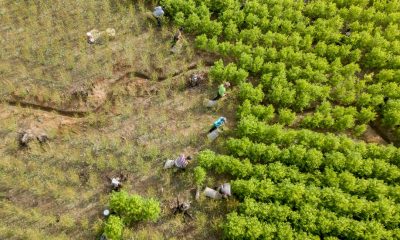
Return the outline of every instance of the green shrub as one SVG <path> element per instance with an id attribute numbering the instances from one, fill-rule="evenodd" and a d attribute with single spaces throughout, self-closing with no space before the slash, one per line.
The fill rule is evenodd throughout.
<path id="1" fill-rule="evenodd" d="M 367 126 L 366 124 L 363 124 L 355 126 L 353 131 L 354 135 L 356 135 L 358 137 L 362 135 L 366 130 L 367 132 Z"/>
<path id="2" fill-rule="evenodd" d="M 195 40 L 195 46 L 201 50 L 207 50 L 208 39 L 206 35 L 204 34 L 197 36 Z"/>
<path id="3" fill-rule="evenodd" d="M 273 106 L 271 105 L 267 106 L 261 105 L 252 105 L 250 101 L 247 98 L 240 107 L 239 105 L 238 111 L 238 115 L 240 118 L 251 114 L 258 118 L 259 120 L 267 122 L 271 121 L 275 116 L 275 110 Z"/>
<path id="4" fill-rule="evenodd" d="M 225 66 L 223 60 L 220 59 L 214 63 L 214 65 L 210 70 L 209 75 L 213 82 L 218 83 L 222 83 L 226 81 L 227 81 L 235 85 L 238 85 L 244 82 L 248 76 L 248 72 L 243 69 L 239 68 L 233 63 L 229 63 L 229 64 Z M 200 43 L 201 39 L 198 39 L 199 43 Z M 210 45 L 208 48 L 211 49 Z"/>
<path id="5" fill-rule="evenodd" d="M 120 216 L 121 216 L 125 223 L 129 223 L 141 221 L 155 221 L 159 218 L 161 210 L 160 208 L 160 204 L 157 200 L 153 199 L 147 199 L 142 197 L 138 195 L 130 195 L 124 191 L 119 192 L 112 192 L 110 199 L 110 208 Z"/>
<path id="6" fill-rule="evenodd" d="M 390 127 L 394 127 L 400 125 L 400 100 L 389 100 L 385 106 L 383 112 L 383 122 L 386 126 Z"/>
<path id="7" fill-rule="evenodd" d="M 239 94 L 239 99 L 242 101 L 249 100 L 251 103 L 256 104 L 260 103 L 263 101 L 264 97 L 263 87 L 260 83 L 257 87 L 252 87 L 254 86 L 250 83 L 243 83 L 240 85 Z"/>
<path id="8" fill-rule="evenodd" d="M 122 239 L 123 227 L 123 223 L 120 217 L 116 216 L 110 216 L 105 224 L 104 231 L 104 233 L 108 240 L 118 240 Z"/>
<path id="9" fill-rule="evenodd" d="M 296 118 L 296 114 L 289 109 L 284 108 L 279 110 L 279 123 L 289 126 L 293 124 L 293 123 Z"/>
<path id="10" fill-rule="evenodd" d="M 372 108 L 370 107 L 368 108 L 362 108 L 358 114 L 357 116 L 357 120 L 361 123 L 369 123 L 371 121 L 375 120 L 376 116 L 376 114 Z"/>
<path id="11" fill-rule="evenodd" d="M 206 172 L 202 167 L 198 166 L 194 169 L 194 176 L 195 182 L 197 186 L 201 186 L 204 183 L 206 175 Z"/>

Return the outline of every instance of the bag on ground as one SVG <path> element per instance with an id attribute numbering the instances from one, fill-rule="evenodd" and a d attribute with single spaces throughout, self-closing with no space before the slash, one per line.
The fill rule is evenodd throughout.
<path id="1" fill-rule="evenodd" d="M 222 195 L 217 191 L 213 189 L 206 187 L 205 191 L 204 189 L 204 194 L 208 197 L 209 197 L 213 199 L 221 199 L 222 197 Z"/>
<path id="2" fill-rule="evenodd" d="M 207 136 L 210 141 L 214 141 L 219 135 L 219 133 L 218 129 L 215 129 L 215 130 L 208 134 Z"/>
<path id="3" fill-rule="evenodd" d="M 167 160 L 164 165 L 164 169 L 166 169 L 174 167 L 175 163 L 175 160 Z"/>

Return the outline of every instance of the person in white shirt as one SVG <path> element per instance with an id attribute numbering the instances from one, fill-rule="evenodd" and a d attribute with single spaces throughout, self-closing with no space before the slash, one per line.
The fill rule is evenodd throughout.
<path id="1" fill-rule="evenodd" d="M 113 189 L 113 190 L 118 191 L 119 191 L 122 186 L 121 181 L 120 183 L 120 178 L 118 177 L 116 178 L 112 178 L 111 181 L 111 185 Z"/>

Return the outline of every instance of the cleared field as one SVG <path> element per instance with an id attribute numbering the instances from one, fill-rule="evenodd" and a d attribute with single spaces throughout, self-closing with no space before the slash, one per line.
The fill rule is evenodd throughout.
<path id="1" fill-rule="evenodd" d="M 140 89 L 144 90 L 152 85 L 166 92 L 150 93 L 135 97 L 122 92 L 132 91 L 136 93 L 139 89 L 133 86 L 140 80 L 133 78 L 131 83 L 118 90 L 120 98 L 115 104 L 108 102 L 110 109 L 81 118 L 68 117 L 54 113 L 2 104 L 0 122 L 3 127 L 1 133 L 3 140 L 0 147 L 1 195 L 0 216 L 3 228 L 0 234 L 1 238 L 12 239 L 41 239 L 45 236 L 51 239 L 90 239 L 100 233 L 102 224 L 101 212 L 107 206 L 110 191 L 108 178 L 123 173 L 129 176 L 123 188 L 132 193 L 137 193 L 143 196 L 155 197 L 162 203 L 162 217 L 156 224 L 139 224 L 125 228 L 124 239 L 203 238 L 218 238 L 218 225 L 222 219 L 221 211 L 227 208 L 224 203 L 201 201 L 193 204 L 195 220 L 184 223 L 181 215 L 172 215 L 170 208 L 178 195 L 183 199 L 193 200 L 193 191 L 195 187 L 191 166 L 186 172 L 162 170 L 164 160 L 175 156 L 179 153 L 195 154 L 205 146 L 205 137 L 199 137 L 199 133 L 206 131 L 210 124 L 217 115 L 204 112 L 199 105 L 206 96 L 201 92 L 205 89 L 185 90 L 178 90 L 165 82 L 161 84 L 143 81 Z M 21 150 L 17 144 L 16 139 L 18 130 L 28 128 L 49 134 L 51 141 L 43 146 L 35 142 L 30 144 L 30 149 Z M 211 184 L 214 179 L 208 179 Z M 168 90 L 168 84 L 172 89 Z"/>
<path id="2" fill-rule="evenodd" d="M 125 77 L 128 73 L 155 80 L 173 75 L 185 69 L 186 65 L 181 63 L 193 58 L 193 53 L 189 48 L 186 54 L 178 57 L 170 53 L 170 48 L 173 30 L 166 28 L 154 28 L 155 22 L 150 11 L 146 12 L 144 3 L 135 6 L 121 0 L 113 3 L 106 1 L 35 1 L 29 3 L 2 0 L 1 7 L 1 20 L 0 27 L 2 47 L 0 66 L 2 88 L 0 94 L 2 100 L 36 103 L 59 109 L 78 110 L 83 111 L 98 107 L 104 100 L 104 89 Z M 115 28 L 116 36 L 112 39 L 104 38 L 100 44 L 89 44 L 86 40 L 86 33 L 93 29 L 103 31 L 108 28 Z"/>
<path id="3" fill-rule="evenodd" d="M 159 30 L 148 8 L 153 3 L 138 3 L 134 6 L 126 2 L 111 3 L 107 1 L 34 1 L 30 2 L 0 1 L 0 27 L 2 47 L 0 66 L 1 101 L 0 108 L 0 135 L 3 140 L 0 144 L 0 239 L 93 239 L 101 234 L 103 226 L 102 210 L 108 206 L 110 188 L 108 178 L 122 173 L 128 176 L 123 188 L 129 192 L 155 198 L 161 202 L 162 216 L 156 223 L 140 223 L 127 226 L 124 230 L 124 239 L 219 239 L 218 228 L 227 207 L 219 203 L 207 203 L 203 199 L 193 204 L 194 220 L 185 223 L 182 215 L 173 215 L 170 209 L 178 197 L 193 201 L 194 188 L 192 166 L 185 172 L 162 170 L 165 159 L 177 157 L 179 153 L 194 154 L 207 146 L 203 133 L 218 116 L 216 112 L 208 112 L 202 107 L 204 99 L 212 96 L 207 82 L 197 88 L 187 90 L 186 81 L 192 73 L 208 70 L 207 63 L 203 64 L 189 45 L 184 45 L 181 54 L 172 54 L 170 50 L 174 29 L 166 26 Z M 21 149 L 16 141 L 18 131 L 30 129 L 34 134 L 46 133 L 51 140 L 43 146 L 34 140 L 27 149 Z M 93 28 L 102 30 L 112 26 L 116 31 L 116 38 L 99 44 L 91 45 L 86 42 L 86 33 Z M 233 113 L 233 102 L 225 111 Z"/>

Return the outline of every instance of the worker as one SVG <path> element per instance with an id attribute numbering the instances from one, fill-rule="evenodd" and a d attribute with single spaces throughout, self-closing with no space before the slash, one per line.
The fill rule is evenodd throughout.
<path id="1" fill-rule="evenodd" d="M 194 74 L 190 77 L 189 82 L 189 87 L 195 87 L 199 85 L 200 77 L 196 74 Z"/>
<path id="2" fill-rule="evenodd" d="M 187 156 L 186 158 L 184 154 L 181 154 L 175 161 L 175 165 L 176 167 L 184 170 L 188 164 L 190 160 L 191 161 L 192 160 L 191 156 Z"/>
<path id="3" fill-rule="evenodd" d="M 158 6 L 154 8 L 153 15 L 156 19 L 159 27 L 161 27 L 162 26 L 161 19 L 164 14 L 164 11 L 161 6 Z"/>
<path id="4" fill-rule="evenodd" d="M 181 40 L 183 36 L 182 35 L 183 28 L 181 27 L 180 27 L 175 34 L 173 38 L 173 45 L 171 46 L 175 46 L 176 43 Z"/>
<path id="5" fill-rule="evenodd" d="M 222 198 L 227 198 L 231 196 L 231 185 L 229 183 L 225 183 L 221 185 L 217 188 L 217 190 L 222 196 Z"/>
<path id="6" fill-rule="evenodd" d="M 188 82 L 188 87 L 194 87 L 199 86 L 203 81 L 204 83 L 205 78 L 205 74 L 203 73 L 195 73 L 191 75 Z"/>
<path id="7" fill-rule="evenodd" d="M 116 178 L 112 178 L 111 181 L 111 185 L 113 190 L 115 191 L 119 191 L 122 186 L 121 181 L 120 183 L 121 179 L 118 177 Z"/>
<path id="8" fill-rule="evenodd" d="M 96 29 L 92 29 L 92 30 L 86 33 L 87 37 L 87 41 L 89 44 L 102 43 L 103 43 L 106 37 L 108 37 L 108 39 L 114 39 L 116 35 L 116 32 L 114 28 L 108 28 L 104 31 L 100 31 Z"/>
<path id="9" fill-rule="evenodd" d="M 96 41 L 100 36 L 100 31 L 96 29 L 92 29 L 92 30 L 86 33 L 87 37 L 87 42 L 90 44 L 94 44 Z"/>
<path id="10" fill-rule="evenodd" d="M 224 96 L 225 96 L 226 92 L 226 88 L 229 88 L 230 87 L 230 83 L 229 82 L 225 82 L 224 84 L 219 85 L 218 90 L 217 96 L 212 100 L 214 101 L 218 100 Z"/>
<path id="11" fill-rule="evenodd" d="M 178 197 L 177 196 L 177 201 L 175 207 L 173 208 L 173 212 L 174 214 L 179 213 L 183 213 L 184 217 L 187 216 L 193 219 L 192 215 L 190 214 L 188 210 L 190 209 L 190 202 L 180 202 Z"/>
<path id="12" fill-rule="evenodd" d="M 18 140 L 20 147 L 28 147 L 28 144 L 34 137 L 33 133 L 29 130 L 25 130 L 27 131 L 23 131 L 18 134 Z"/>
<path id="13" fill-rule="evenodd" d="M 42 133 L 36 137 L 40 144 L 44 144 L 45 143 L 49 140 L 47 135 L 44 133 Z"/>
<path id="14" fill-rule="evenodd" d="M 209 129 L 209 133 L 210 133 L 217 129 L 223 125 L 227 122 L 227 119 L 225 117 L 221 117 L 216 121 L 214 122 L 210 130 Z"/>

